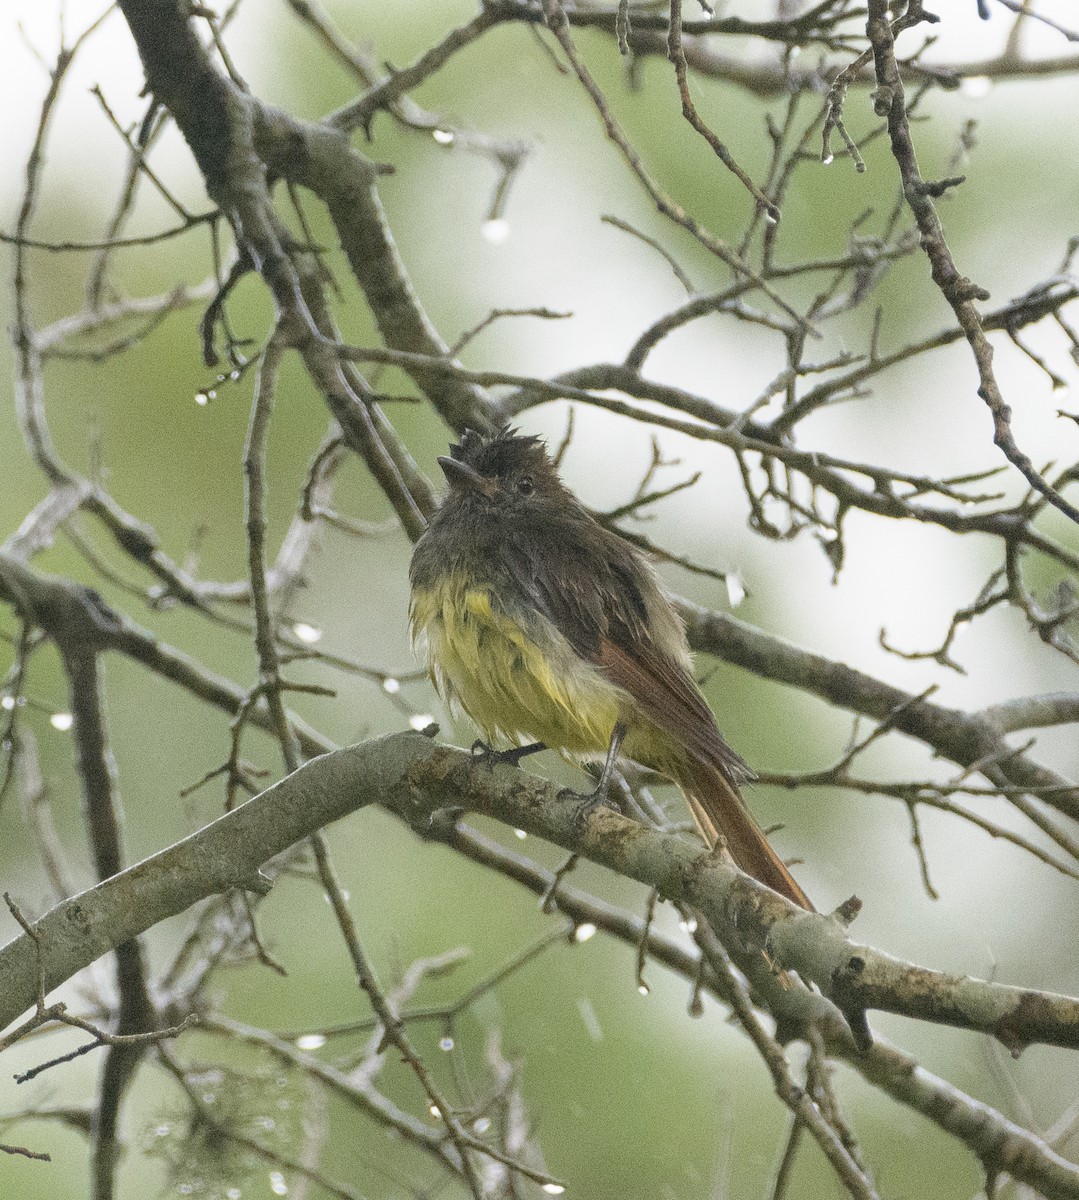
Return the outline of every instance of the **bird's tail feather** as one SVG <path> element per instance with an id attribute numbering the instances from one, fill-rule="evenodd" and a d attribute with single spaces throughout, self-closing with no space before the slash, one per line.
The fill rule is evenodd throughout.
<path id="1" fill-rule="evenodd" d="M 746 805 L 737 788 L 713 765 L 695 760 L 687 769 L 679 780 L 699 830 L 710 846 L 722 837 L 735 863 L 744 871 L 797 905 L 811 912 L 817 910 L 770 844 Z"/>

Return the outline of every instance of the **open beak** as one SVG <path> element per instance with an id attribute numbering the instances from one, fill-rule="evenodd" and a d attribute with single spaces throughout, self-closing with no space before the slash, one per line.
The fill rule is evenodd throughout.
<path id="1" fill-rule="evenodd" d="M 481 494 L 489 499 L 493 497 L 498 486 L 496 478 L 483 476 L 472 467 L 456 459 L 446 456 L 441 456 L 437 460 L 452 488 Z"/>

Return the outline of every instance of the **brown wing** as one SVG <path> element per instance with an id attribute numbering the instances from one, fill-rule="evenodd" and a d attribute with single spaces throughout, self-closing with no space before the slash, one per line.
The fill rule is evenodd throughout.
<path id="1" fill-rule="evenodd" d="M 643 716 L 686 752 L 664 766 L 683 790 L 702 835 L 711 846 L 722 836 L 733 859 L 742 869 L 810 912 L 814 907 L 772 848 L 741 797 L 738 785 L 754 777 L 748 767 L 723 739 L 708 704 L 685 666 L 658 648 L 650 632 L 649 613 L 676 624 L 677 618 L 661 609 L 666 603 L 648 567 L 628 545 L 599 529 L 587 548 L 578 541 L 563 539 L 557 554 L 545 555 L 542 546 L 522 540 L 503 548 L 502 561 L 520 594 L 559 629 L 580 656 L 597 664 L 610 679 L 634 699 Z M 557 562 L 563 567 L 559 575 L 552 574 L 548 565 Z"/>
<path id="2" fill-rule="evenodd" d="M 712 712 L 695 682 L 681 665 L 660 654 L 651 644 L 637 644 L 629 651 L 604 638 L 597 661 L 611 680 L 627 691 L 636 701 L 647 718 L 678 741 L 693 759 L 713 767 L 735 787 L 753 778 L 752 771 L 723 738 L 718 729 Z"/>
<path id="3" fill-rule="evenodd" d="M 647 717 L 687 749 L 689 757 L 671 770 L 676 782 L 682 787 L 700 832 L 712 846 L 721 835 L 732 858 L 743 870 L 806 910 L 814 911 L 811 902 L 767 840 L 739 792 L 737 784 L 752 776 L 744 762 L 724 741 L 697 686 L 680 667 L 652 651 L 631 655 L 606 640 L 601 647 L 600 662 L 608 676 L 632 695 Z"/>

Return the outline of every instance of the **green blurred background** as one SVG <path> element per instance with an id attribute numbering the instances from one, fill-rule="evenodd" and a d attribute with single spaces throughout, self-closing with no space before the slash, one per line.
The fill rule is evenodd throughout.
<path id="1" fill-rule="evenodd" d="M 468 347 L 465 363 L 539 375 L 621 357 L 643 329 L 685 295 L 659 256 L 599 220 L 609 212 L 663 239 L 703 292 L 723 285 L 720 267 L 661 221 L 622 164 L 573 78 L 559 75 L 530 31 L 505 27 L 454 59 L 414 97 L 458 126 L 533 144 L 506 210 L 509 237 L 496 245 L 483 236 L 495 173 L 489 162 L 377 117 L 369 154 L 394 168 L 378 189 L 420 301 L 449 343 L 497 307 L 541 306 L 574 313 L 568 321 L 503 320 Z M 582 1198 L 760 1196 L 787 1124 L 762 1065 L 716 1005 L 690 1020 L 687 984 L 649 966 L 650 995 L 638 995 L 632 951 L 599 938 L 553 947 L 461 1018 L 453 1052 L 441 1053 L 437 1026 L 416 1032 L 447 1088 L 465 1071 L 482 1092 L 485 1038 L 499 1029 L 552 1171 Z M 660 482 L 703 469 L 702 482 L 661 506 L 644 530 L 652 540 L 746 581 L 740 618 L 916 692 L 936 682 L 940 703 L 973 708 L 1024 693 L 1075 686 L 1069 672 L 1008 613 L 994 612 L 958 644 L 966 677 L 884 654 L 877 633 L 911 650 L 939 644 L 953 609 L 971 601 L 996 561 L 987 543 L 854 515 L 848 526 L 848 563 L 837 584 L 816 541 L 767 542 L 749 532 L 736 464 L 721 450 L 663 434 L 663 452 L 681 460 Z M 923 893 L 905 809 L 884 799 L 756 787 L 751 798 L 765 826 L 782 820 L 781 851 L 805 859 L 799 876 L 823 908 L 855 892 L 867 902 L 856 935 L 907 959 L 1062 991 L 1077 989 L 1075 884 L 951 818 L 922 814 L 937 902 Z M 97 365 L 53 361 L 46 372 L 46 407 L 60 454 L 80 472 L 98 471 L 119 503 L 156 528 L 166 551 L 208 579 L 244 576 L 242 456 L 251 380 L 220 387 L 208 406 L 194 400 L 215 378 L 200 362 L 195 306 L 177 314 L 129 353 Z M 1073 153 L 1079 86 L 1068 79 L 930 94 L 915 129 L 924 176 L 945 175 L 966 121 L 978 120 L 978 145 L 961 167 L 969 182 L 940 206 L 957 262 L 1001 303 L 1050 275 L 1079 224 L 1079 163 Z M 418 840 L 384 814 L 365 811 L 329 832 L 363 940 L 387 982 L 417 957 L 469 946 L 470 958 L 420 995 L 429 1003 L 452 999 L 558 923 L 517 887 Z M 107 661 L 108 704 L 132 861 L 184 835 L 221 812 L 221 786 L 177 795 L 228 755 L 227 722 L 132 663 Z M 821 413 L 805 431 L 803 444 L 931 475 L 998 465 L 968 354 L 958 346 L 879 377 L 870 398 Z M 45 239 L 96 239 L 119 188 L 124 152 L 88 88 L 97 82 L 125 121 L 141 114 L 141 73 L 118 13 L 87 47 L 57 113 L 35 236 Z M 285 980 L 257 967 L 221 974 L 215 993 L 224 1011 L 267 1028 L 314 1029 L 366 1015 L 342 947 L 315 885 L 287 880 L 261 908 L 262 936 L 290 974 Z M 408 542 L 398 531 L 357 539 L 326 529 L 290 616 L 324 631 L 319 648 L 396 675 L 416 671 L 406 632 Z M 681 120 L 669 64 L 649 59 L 631 92 L 612 41 L 582 32 L 580 45 L 651 171 L 709 229 L 737 241 L 751 211 L 743 192 Z M 813 770 L 835 761 L 850 735 L 850 720 L 799 694 L 702 660 L 722 729 L 761 770 Z M 1017 1119 L 1045 1128 L 1075 1096 L 1074 1062 L 1036 1047 L 1015 1064 L 975 1037 L 882 1017 L 873 1024 L 951 1081 Z M 981 1185 L 967 1152 L 839 1068 L 836 1082 L 884 1194 L 967 1197 Z M 250 0 L 227 35 L 238 68 L 261 98 L 314 118 L 350 99 L 355 86 L 282 4 Z M 875 140 L 861 176 L 846 161 L 804 168 L 783 210 L 782 261 L 842 254 L 854 216 L 894 205 L 897 182 L 885 139 Z M 783 366 L 779 339 L 712 317 L 663 343 L 647 373 L 743 408 Z M 12 228 L 45 78 L 30 48 L 55 55 L 56 13 L 25 0 L 3 13 L 3 227 Z M 64 538 L 35 565 L 87 581 L 155 632 L 246 687 L 256 681 L 252 641 L 177 609 L 152 611 L 97 574 Z M 67 705 L 55 655 L 34 655 L 23 718 L 38 737 L 53 810 L 80 887 L 90 881 L 69 737 L 48 720 Z M 649 461 L 649 429 L 579 409 L 565 477 L 596 508 L 627 501 Z M 295 363 L 285 373 L 270 438 L 270 545 L 287 530 L 309 462 L 326 429 L 326 411 Z M 369 1197 L 404 1197 L 425 1168 L 400 1144 L 331 1103 L 322 1167 Z M 397 65 L 408 63 L 473 10 L 451 0 L 385 5 L 362 1 L 329 5 L 344 33 Z M 171 1082 L 146 1069 L 126 1112 L 125 1198 L 177 1190 L 161 1163 L 183 1107 Z M 335 688 L 334 699 L 297 696 L 293 706 L 338 743 L 404 727 L 408 716 L 377 682 L 306 663 L 291 675 Z M 996 360 L 1020 441 L 1036 462 L 1069 456 L 1075 435 L 1044 375 L 1004 342 Z M 86 1194 L 85 1141 L 53 1124 L 27 1122 L 3 1136 L 52 1153 L 52 1165 L 0 1159 L 0 1195 L 61 1200 Z M 920 256 L 898 264 L 877 291 L 889 347 L 951 324 Z M 697 102 L 739 160 L 759 178 L 770 152 L 763 117 L 785 109 L 723 84 L 697 83 Z M 130 295 L 152 294 L 206 276 L 208 237 L 200 233 L 118 256 L 114 282 Z M 0 403 L 0 532 L 7 537 L 46 489 L 27 457 L 6 384 Z M 0 815 L 0 880 L 28 912 L 48 908 L 52 898 L 10 797 Z M 87 256 L 34 254 L 31 299 L 38 326 L 80 307 Z M 21 1087 L 4 1085 L 0 1113 L 89 1099 L 98 1063 L 92 1055 Z M 938 58 L 990 55 L 1004 40 L 1003 13 L 982 25 L 972 6 L 943 29 Z M 449 434 L 424 406 L 396 404 L 388 412 L 422 466 L 432 472 Z M 386 523 L 391 512 L 359 465 L 343 468 L 334 503 L 354 518 Z M 171 130 L 154 156 L 160 173 L 194 211 L 207 203 L 184 146 Z M 940 771 L 920 746 L 892 738 L 872 754 L 871 769 L 890 779 L 919 779 Z M 245 280 L 229 309 L 239 333 L 262 338 L 269 310 L 260 283 Z M 815 360 L 863 347 L 871 304 L 828 329 Z M 803 1149 L 790 1195 L 806 1200 L 838 1191 L 812 1146 Z M 340 315 L 348 339 L 373 345 L 373 322 L 339 262 L 333 263 L 346 292 Z M 400 690 L 408 711 L 436 715 L 447 737 L 467 745 L 474 733 L 442 713 L 424 680 Z M 674 568 L 665 573 L 674 590 L 715 608 L 728 607 L 721 584 Z M 573 880 L 642 912 L 640 889 L 584 866 Z M 188 1035 L 180 1056 L 267 1066 L 207 1035 Z M 1072 734 L 1039 735 L 1038 755 L 1065 772 L 1079 767 Z M 9 1052 L 6 1077 L 75 1042 L 59 1035 Z M 131 233 L 158 230 L 174 218 L 146 183 Z M 562 403 L 529 411 L 521 426 L 559 439 L 568 417 Z M 154 963 L 166 963 L 190 924 L 182 917 L 149 938 Z M 147 585 L 86 518 L 79 529 L 126 579 Z M 1027 337 L 1066 376 L 1064 335 L 1040 327 Z M 414 1082 L 392 1063 L 383 1082 L 406 1108 L 420 1104 Z M 856 137 L 874 123 L 866 91 L 852 92 L 846 114 Z M 494 827 L 489 832 L 553 867 L 562 854 Z M 246 756 L 277 773 L 274 745 L 252 733 Z M 276 1194 L 264 1166 L 242 1181 L 243 1197 Z M 334 239 L 310 197 L 305 213 L 324 244 Z M 387 370 L 379 388 L 408 393 L 408 381 Z M 1020 829 L 1002 805 L 986 804 L 986 815 Z M 799 120 L 808 123 L 821 99 L 806 96 Z M 534 769 L 575 777 L 545 756 Z M 4 325 L 12 321 L 10 287 L 0 294 Z M 760 46 L 732 41 L 732 53 L 758 54 Z"/>

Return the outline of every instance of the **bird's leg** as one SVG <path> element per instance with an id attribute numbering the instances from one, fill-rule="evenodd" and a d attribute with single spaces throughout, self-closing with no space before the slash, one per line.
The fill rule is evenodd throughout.
<path id="1" fill-rule="evenodd" d="M 474 761 L 484 763 L 490 770 L 496 765 L 505 763 L 517 767 L 524 758 L 546 749 L 545 743 L 535 742 L 522 746 L 499 751 L 494 749 L 481 739 L 477 739 L 472 745 L 470 753 Z"/>
<path id="2" fill-rule="evenodd" d="M 609 802 L 608 792 L 615 770 L 618 756 L 627 731 L 626 725 L 620 721 L 614 725 L 605 762 L 595 788 L 591 793 L 581 793 L 569 788 L 563 789 L 558 795 L 575 797 L 581 802 L 575 816 L 575 823 L 579 826 L 600 806 Z"/>

